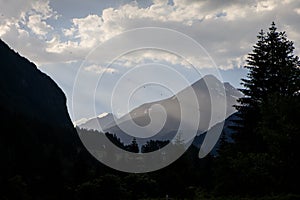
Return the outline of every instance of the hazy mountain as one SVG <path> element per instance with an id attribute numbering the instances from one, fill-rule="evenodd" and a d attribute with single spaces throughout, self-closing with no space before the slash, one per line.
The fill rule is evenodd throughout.
<path id="1" fill-rule="evenodd" d="M 234 125 L 234 121 L 239 119 L 238 114 L 238 112 L 236 112 L 228 117 L 224 122 L 225 123 L 218 123 L 211 128 L 210 127 L 210 131 L 218 131 L 220 126 L 224 126 L 222 128 L 222 135 L 224 135 L 227 142 L 233 142 L 232 134 L 233 132 L 231 128 L 229 127 Z M 195 137 L 192 144 L 199 149 L 200 149 L 201 146 L 207 133 L 207 132 L 204 133 L 199 135 Z M 216 155 L 220 144 L 220 137 L 218 141 L 211 152 L 212 155 Z"/>
<path id="2" fill-rule="evenodd" d="M 144 104 L 136 108 L 116 121 L 115 122 L 111 113 L 109 116 L 102 118 L 94 118 L 81 125 L 82 128 L 99 130 L 99 124 L 104 131 L 116 134 L 124 143 L 130 143 L 134 137 L 125 133 L 120 127 L 130 130 L 133 132 L 136 130 L 128 128 L 128 127 L 132 126 L 131 118 L 138 125 L 144 127 L 142 137 L 136 137 L 138 143 L 142 144 L 149 140 L 169 140 L 173 138 L 181 122 L 186 124 L 190 123 L 191 119 L 181 119 L 181 110 L 180 104 L 178 99 L 185 99 L 184 105 L 181 106 L 185 106 L 194 105 L 189 100 L 188 96 L 192 89 L 195 93 L 199 104 L 200 115 L 202 116 L 199 123 L 198 134 L 203 133 L 214 125 L 222 121 L 222 118 L 217 118 L 209 125 L 212 113 L 216 116 L 221 116 L 222 106 L 218 104 L 218 99 L 222 98 L 223 95 L 222 90 L 222 86 L 225 90 L 227 103 L 226 110 L 226 118 L 236 111 L 232 106 L 236 104 L 236 100 L 243 95 L 236 89 L 228 83 L 222 83 L 215 77 L 211 75 L 207 75 L 190 86 L 181 91 L 177 94 L 169 98 L 154 102 Z M 161 126 L 159 125 L 163 119 L 163 114 L 161 110 L 155 108 L 157 105 L 162 106 L 165 110 L 167 116 L 166 121 L 161 130 L 154 136 L 147 137 L 155 128 Z M 150 122 L 150 112 L 152 117 L 154 126 L 147 128 Z M 198 108 L 189 108 L 192 113 Z M 216 110 L 211 110 L 212 103 L 215 106 Z M 132 135 L 142 134 L 137 132 Z M 211 87 L 209 92 L 207 85 Z"/>
<path id="3" fill-rule="evenodd" d="M 109 125 L 114 122 L 114 115 L 111 113 L 105 113 L 98 116 L 80 124 L 77 124 L 77 126 L 79 126 L 81 128 L 93 130 L 100 130 L 102 131 L 107 129 L 108 127 L 109 129 Z"/>

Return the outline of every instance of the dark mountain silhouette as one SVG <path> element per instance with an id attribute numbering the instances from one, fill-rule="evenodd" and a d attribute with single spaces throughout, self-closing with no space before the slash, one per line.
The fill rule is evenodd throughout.
<path id="1" fill-rule="evenodd" d="M 28 190 L 42 199 L 43 195 L 50 194 L 56 196 L 55 192 L 59 192 L 65 182 L 70 181 L 70 174 L 75 164 L 75 159 L 79 152 L 83 147 L 69 117 L 66 106 L 66 98 L 63 92 L 52 79 L 42 72 L 32 63 L 9 48 L 4 42 L 0 40 L 0 56 L 1 60 L 0 69 L 0 125 L 1 129 L 0 138 L 0 154 L 1 160 L 0 171 L 0 186 L 3 191 L 10 191 L 11 188 L 20 187 L 13 184 L 22 184 L 21 187 L 28 185 Z M 7 195 L 15 194 L 12 192 L 8 194 L 2 193 L 0 198 L 10 199 Z M 23 197 L 12 197 L 19 200 Z M 18 183 L 14 183 L 14 181 L 19 181 Z"/>
<path id="2" fill-rule="evenodd" d="M 42 72 L 32 63 L 25 58 L 14 52 L 2 41 L 0 40 L 1 69 L 0 78 L 0 106 L 8 110 L 9 112 L 21 114 L 33 120 L 37 120 L 41 122 L 52 124 L 63 127 L 71 127 L 71 123 L 66 106 L 66 97 L 62 91 L 52 79 Z"/>

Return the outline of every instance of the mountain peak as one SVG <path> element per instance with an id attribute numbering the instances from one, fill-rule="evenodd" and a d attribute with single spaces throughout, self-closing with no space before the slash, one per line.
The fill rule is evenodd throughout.
<path id="1" fill-rule="evenodd" d="M 173 137 L 181 122 L 189 125 L 189 119 L 181 119 L 181 106 L 189 105 L 189 107 L 194 104 L 189 103 L 189 97 L 191 89 L 194 90 L 197 100 L 199 110 L 203 116 L 211 116 L 211 104 L 215 102 L 215 106 L 219 106 L 216 101 L 212 101 L 211 99 L 218 99 L 222 96 L 226 96 L 226 117 L 237 111 L 231 106 L 236 104 L 236 95 L 238 92 L 235 88 L 227 86 L 228 88 L 219 80 L 213 75 L 206 75 L 192 85 L 180 91 L 174 97 L 152 102 L 146 103 L 134 109 L 119 119 L 115 119 L 112 114 L 103 113 L 101 118 L 94 118 L 85 123 L 80 126 L 81 128 L 99 130 L 100 127 L 103 131 L 115 134 L 125 143 L 130 143 L 132 140 L 132 136 L 123 131 L 119 126 L 126 127 L 131 127 L 132 119 L 136 125 L 144 127 L 144 131 L 140 137 L 136 137 L 136 139 L 139 144 L 143 144 L 148 140 L 169 140 Z M 150 123 L 149 110 L 152 106 L 157 104 L 161 105 L 164 109 L 167 115 L 166 121 L 160 131 L 156 135 L 149 138 L 144 138 L 147 133 L 153 133 L 151 127 L 145 128 L 145 127 Z M 202 133 L 207 130 L 213 125 L 217 124 L 224 119 L 216 117 L 210 122 L 211 117 L 207 117 L 199 121 L 197 132 Z M 160 111 L 152 113 L 152 117 L 158 119 L 162 114 Z M 213 114 L 217 116 L 222 116 L 221 109 L 216 109 Z M 186 99 L 185 104 L 180 105 L 179 99 Z M 151 122 L 159 124 L 159 121 L 155 122 Z M 137 136 L 140 133 L 136 132 Z M 134 133 L 134 129 L 129 129 L 133 131 Z"/>
<path id="2" fill-rule="evenodd" d="M 236 88 L 229 83 L 230 82 L 224 82 L 224 85 L 227 89 L 227 87 L 230 88 Z"/>
<path id="3" fill-rule="evenodd" d="M 223 88 L 223 83 L 215 76 L 211 74 L 210 74 L 203 76 L 203 77 L 191 85 L 193 89 L 202 88 L 207 88 L 208 85 L 219 88 L 221 85 Z"/>
<path id="4" fill-rule="evenodd" d="M 210 80 L 215 80 L 213 81 L 218 80 L 219 82 L 219 79 L 215 76 L 211 74 L 208 74 L 202 77 L 204 78 L 201 79 Z"/>

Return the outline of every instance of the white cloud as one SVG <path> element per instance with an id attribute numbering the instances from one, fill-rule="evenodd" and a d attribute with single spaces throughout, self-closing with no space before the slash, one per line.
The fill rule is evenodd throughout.
<path id="1" fill-rule="evenodd" d="M 266 29 L 273 20 L 278 22 L 279 28 L 288 27 L 287 32 L 291 40 L 299 40 L 300 28 L 298 21 L 300 2 L 295 0 L 287 0 L 283 1 L 277 0 L 251 0 L 241 1 L 237 0 L 219 1 L 175 0 L 171 4 L 166 0 L 155 0 L 151 6 L 141 7 L 137 1 L 114 8 L 104 8 L 101 14 L 92 14 L 88 13 L 83 17 L 76 17 L 70 20 L 71 24 L 59 27 L 60 23 L 53 27 L 48 23 L 48 19 L 56 19 L 60 15 L 50 7 L 49 1 L 22 1 L 12 0 L 5 7 L 1 6 L 0 10 L 3 15 L 0 25 L 0 36 L 14 48 L 32 60 L 41 64 L 45 63 L 66 62 L 84 59 L 88 52 L 98 45 L 123 32 L 130 29 L 150 26 L 170 28 L 184 33 L 190 36 L 200 43 L 209 53 L 219 67 L 223 69 L 229 69 L 236 65 L 240 65 L 256 40 L 256 35 L 261 28 Z M 179 57 L 169 54 L 160 54 L 152 52 L 144 52 L 139 54 L 124 57 L 123 64 L 127 66 L 133 65 L 147 59 L 167 62 L 173 64 L 185 65 Z M 199 65 L 208 65 L 206 61 L 201 59 L 191 51 L 189 59 L 198 61 Z M 111 46 L 108 51 L 113 52 L 118 46 Z M 0 0 L 0 6 L 9 1 Z M 189 48 L 184 46 L 181 48 L 189 52 Z M 300 47 L 300 44 L 296 43 L 296 49 Z M 27 30 L 21 26 L 28 26 Z M 134 39 L 128 42 L 135 42 Z M 43 36 L 37 38 L 36 35 Z M 152 37 L 148 35 L 144 37 Z"/>
<path id="2" fill-rule="evenodd" d="M 42 16 L 37 14 L 29 16 L 27 24 L 28 28 L 30 28 L 33 32 L 34 33 L 38 35 L 45 35 L 51 30 L 53 30 L 53 28 L 44 21 L 42 21 Z"/>
<path id="3" fill-rule="evenodd" d="M 52 18 L 56 20 L 58 16 L 56 12 L 51 9 L 49 5 L 49 1 L 45 0 L 38 1 L 32 0 L 24 1 L 12 0 L 8 1 L 4 0 L 0 0 L 0 14 L 2 19 L 0 21 L 0 37 L 6 42 L 13 48 L 21 54 L 25 56 L 37 64 L 45 62 L 51 62 L 51 54 L 47 54 L 46 50 L 47 46 L 46 39 L 45 35 L 53 31 L 53 27 L 48 24 L 46 20 Z"/>
<path id="4" fill-rule="evenodd" d="M 53 27 L 48 24 L 47 24 L 46 20 L 50 18 L 56 19 L 60 16 L 51 8 L 50 9 L 49 0 L 45 0 L 41 1 L 33 1 L 31 5 L 32 5 L 32 7 L 27 13 L 28 17 L 28 21 L 25 20 L 25 15 L 23 11 L 21 18 L 22 18 L 22 23 L 23 23 L 35 34 L 41 36 L 45 36 L 49 31 L 53 30 Z"/>
<path id="5" fill-rule="evenodd" d="M 100 38 L 102 34 L 101 32 L 102 18 L 97 15 L 88 15 L 87 17 L 83 18 L 77 18 L 73 19 L 73 23 L 76 28 L 71 28 L 72 34 L 75 38 L 80 38 L 81 40 L 81 45 L 85 46 L 86 47 L 92 47 L 95 45 L 96 41 L 99 41 L 99 36 Z M 73 31 L 76 30 L 78 31 Z"/>
<path id="6" fill-rule="evenodd" d="M 274 0 L 264 0 L 262 1 L 258 1 L 256 7 L 256 11 L 260 12 L 265 11 L 270 11 L 274 9 L 278 4 L 279 6 L 278 1 Z"/>
<path id="7" fill-rule="evenodd" d="M 295 12 L 300 15 L 300 8 L 297 8 L 293 10 L 295 11 Z"/>
<path id="8" fill-rule="evenodd" d="M 0 36 L 4 35 L 6 33 L 11 30 L 11 26 L 14 26 L 17 21 L 13 19 L 6 19 L 1 22 L 0 23 Z"/>
<path id="9" fill-rule="evenodd" d="M 23 1 L 15 0 L 0 0 L 0 6 L 1 4 L 0 10 L 1 16 L 7 18 L 5 19 L 15 18 L 19 18 L 22 14 L 23 13 L 29 11 L 32 7 L 32 2 L 33 4 L 34 0 Z"/>
<path id="10" fill-rule="evenodd" d="M 114 62 L 121 66 L 130 67 L 146 63 L 149 63 L 149 61 L 153 62 L 158 63 L 166 62 L 172 64 L 180 64 L 186 67 L 190 67 L 189 63 L 179 56 L 173 53 L 161 50 L 156 49 L 150 50 L 152 49 L 147 49 L 143 50 L 140 50 L 132 52 L 121 57 L 117 60 Z"/>
<path id="11" fill-rule="evenodd" d="M 119 71 L 113 68 L 108 68 L 93 64 L 93 65 L 88 66 L 84 68 L 86 71 L 93 72 L 97 74 L 110 73 L 115 73 Z"/>
<path id="12" fill-rule="evenodd" d="M 185 33 L 191 36 L 204 45 L 219 66 L 223 69 L 231 69 L 235 64 L 242 65 L 241 59 L 244 59 L 246 54 L 250 51 L 256 35 L 260 28 L 268 28 L 264 25 L 269 25 L 271 21 L 277 19 L 273 17 L 278 15 L 278 10 L 285 9 L 292 6 L 292 2 L 273 0 L 258 1 L 250 0 L 242 3 L 238 1 L 230 1 L 226 3 L 206 1 L 195 1 L 187 0 L 183 1 L 175 0 L 173 5 L 168 4 L 168 1 L 162 0 L 157 0 L 150 6 L 145 8 L 139 7 L 137 3 L 126 4 L 117 8 L 108 8 L 103 10 L 102 15 L 88 15 L 87 17 L 79 19 L 73 19 L 73 26 L 69 29 L 65 31 L 65 35 L 76 35 L 76 38 L 80 39 L 80 46 L 83 48 L 93 47 L 109 39 L 125 30 L 147 26 L 155 26 L 171 28 Z M 144 54 L 129 58 L 123 62 L 125 66 L 135 65 L 145 59 L 161 60 L 173 64 L 182 64 L 176 56 L 145 52 Z M 196 55 L 191 55 L 191 59 L 196 58 Z M 203 60 L 198 64 L 203 66 Z M 263 20 L 266 24 L 260 24 Z"/>
<path id="13" fill-rule="evenodd" d="M 51 8 L 49 4 L 49 0 L 43 0 L 41 1 L 33 1 L 32 6 L 32 10 L 36 11 L 35 12 L 40 14 L 42 19 L 47 19 L 53 17 L 56 19 L 60 16 Z"/>

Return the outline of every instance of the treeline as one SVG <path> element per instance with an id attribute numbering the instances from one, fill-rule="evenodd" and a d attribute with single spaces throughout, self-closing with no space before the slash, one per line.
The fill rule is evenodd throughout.
<path id="1" fill-rule="evenodd" d="M 130 152 L 137 153 L 146 153 L 153 152 L 157 150 L 161 149 L 168 144 L 169 144 L 170 141 L 168 140 L 163 141 L 157 140 L 152 140 L 145 142 L 147 143 L 141 146 L 143 147 L 140 148 L 136 140 L 136 138 L 133 138 L 132 142 L 130 144 L 126 145 L 114 134 L 106 132 L 105 135 L 113 144 L 122 149 Z M 80 130 L 80 132 L 84 131 L 85 130 Z"/>
<path id="2" fill-rule="evenodd" d="M 116 171 L 102 164 L 91 156 L 82 144 L 75 129 L 56 128 L 35 120 L 33 121 L 23 116 L 1 109 L 2 129 L 8 131 L 1 134 L 0 144 L 1 149 L 0 153 L 2 160 L 0 167 L 1 169 L 0 184 L 1 188 L 0 199 L 70 199 L 74 200 L 97 199 L 132 199 L 165 198 L 167 194 L 170 198 L 187 198 L 192 199 L 201 190 L 208 190 L 211 185 L 211 175 L 209 172 L 211 169 L 212 157 L 209 156 L 202 160 L 197 158 L 198 152 L 198 148 L 192 147 L 179 159 L 164 169 L 155 172 L 143 174 L 132 174 Z M 169 142 L 165 141 L 150 141 L 140 148 L 143 152 L 156 150 Z M 125 145 L 118 139 L 111 134 L 105 134 L 108 138 L 112 137 L 116 144 L 128 151 L 136 149 L 134 144 Z M 88 133 L 104 135 L 104 134 L 94 131 L 85 131 Z M 68 138 L 71 133 L 74 137 Z M 10 123 L 14 120 L 14 124 Z"/>

